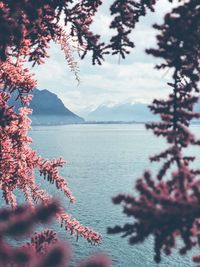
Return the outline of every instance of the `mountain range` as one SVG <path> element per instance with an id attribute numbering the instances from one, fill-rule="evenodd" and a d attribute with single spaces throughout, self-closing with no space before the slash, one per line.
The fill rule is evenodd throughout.
<path id="1" fill-rule="evenodd" d="M 127 103 L 123 104 L 119 104 L 114 106 L 110 106 L 102 105 L 98 107 L 93 111 L 88 113 L 89 114 L 85 114 L 85 119 L 88 121 L 97 121 L 95 122 L 105 121 L 109 122 L 113 121 L 118 122 L 116 121 L 127 122 L 141 122 L 154 121 L 158 119 L 158 117 L 152 114 L 149 109 L 147 105 L 142 103 L 136 103 L 134 104 Z"/>
<path id="2" fill-rule="evenodd" d="M 156 121 L 160 120 L 158 115 L 154 115 L 149 109 L 147 104 L 139 103 L 132 104 L 130 103 L 122 103 L 124 104 L 119 104 L 112 106 L 102 105 L 98 107 L 94 110 L 90 112 L 84 114 L 84 118 L 88 121 L 103 122 L 145 122 Z M 194 111 L 196 112 L 200 112 L 200 99 L 194 107 Z M 192 122 L 198 123 L 197 119 Z"/>
<path id="3" fill-rule="evenodd" d="M 32 94 L 33 94 L 33 98 L 30 105 L 30 108 L 33 109 L 33 114 L 31 115 L 32 125 L 52 125 L 65 124 L 84 123 L 119 122 L 146 122 L 155 121 L 159 120 L 159 117 L 152 114 L 147 105 L 148 104 L 138 103 L 133 104 L 129 103 L 118 104 L 113 106 L 102 105 L 98 107 L 92 111 L 82 112 L 84 119 L 71 111 L 64 105 L 61 99 L 59 99 L 57 95 L 45 89 L 41 90 L 35 89 Z M 12 95 L 10 102 L 10 105 L 14 105 L 16 112 L 20 106 L 20 101 L 15 101 L 17 95 Z M 195 111 L 200 113 L 200 100 L 195 106 Z"/>

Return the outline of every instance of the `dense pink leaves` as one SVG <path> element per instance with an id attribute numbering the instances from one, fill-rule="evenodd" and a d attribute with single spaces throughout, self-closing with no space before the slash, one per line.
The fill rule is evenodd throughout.
<path id="1" fill-rule="evenodd" d="M 32 141 L 27 135 L 30 128 L 30 120 L 28 117 L 31 111 L 29 108 L 24 107 L 19 109 L 19 114 L 16 114 L 13 110 L 9 108 L 6 101 L 8 97 L 4 92 L 1 101 L 3 110 L 11 119 L 7 121 L 8 125 L 4 125 L 3 121 L 6 120 L 2 117 L 1 119 L 3 124 L 0 128 L 0 145 L 1 151 L 0 171 L 1 175 L 0 186 L 3 191 L 3 196 L 7 204 L 9 204 L 13 207 L 16 207 L 17 203 L 14 192 L 15 188 L 21 190 L 28 203 L 32 206 L 39 201 L 46 205 L 51 198 L 45 190 L 40 188 L 36 183 L 35 178 L 35 170 L 38 169 L 41 175 L 51 183 L 55 185 L 58 190 L 61 190 L 70 202 L 74 202 L 75 198 L 71 192 L 64 178 L 59 173 L 58 168 L 63 166 L 64 162 L 63 159 L 54 160 L 52 161 L 43 159 L 43 158 L 37 155 L 37 152 L 31 149 L 30 145 Z M 101 241 L 101 236 L 90 229 L 82 225 L 76 220 L 62 210 L 59 214 L 58 212 L 57 217 L 63 221 L 66 230 L 70 230 L 71 234 L 75 234 L 82 236 L 92 243 L 96 244 Z"/>
<path id="2" fill-rule="evenodd" d="M 12 92 L 15 90 L 20 90 L 21 93 L 27 93 L 31 91 L 32 89 L 36 87 L 36 82 L 33 78 L 33 75 L 30 74 L 28 69 L 24 67 L 24 62 L 25 61 L 20 58 L 16 61 L 18 62 L 13 62 L 13 60 L 9 59 L 5 62 L 0 62 L 0 88 L 5 88 L 9 91 Z"/>

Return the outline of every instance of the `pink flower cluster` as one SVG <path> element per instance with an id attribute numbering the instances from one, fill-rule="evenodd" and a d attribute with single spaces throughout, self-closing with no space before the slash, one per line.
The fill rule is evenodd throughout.
<path id="1" fill-rule="evenodd" d="M 37 84 L 35 80 L 33 78 L 33 74 L 30 74 L 29 69 L 24 67 L 24 60 L 20 57 L 14 63 L 13 59 L 9 58 L 6 62 L 0 62 L 0 88 L 3 88 L 11 93 L 16 90 L 20 90 L 21 93 L 26 93 L 30 92 L 33 88 L 35 88 Z"/>

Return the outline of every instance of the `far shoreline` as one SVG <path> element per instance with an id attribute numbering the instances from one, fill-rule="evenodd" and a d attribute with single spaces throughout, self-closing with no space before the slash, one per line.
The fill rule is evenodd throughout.
<path id="1" fill-rule="evenodd" d="M 158 122 L 156 121 L 145 121 L 147 122 L 142 121 L 138 122 L 139 121 L 87 121 L 83 122 L 77 122 L 61 123 L 35 123 L 31 124 L 31 127 L 44 126 L 58 126 L 75 125 L 121 125 L 140 124 L 145 125 L 147 123 Z M 199 126 L 200 124 L 200 122 L 199 121 L 198 121 L 191 122 L 191 125 L 195 125 Z"/>
<path id="2" fill-rule="evenodd" d="M 88 121 L 84 122 L 64 123 L 49 123 L 43 124 L 45 123 L 38 124 L 40 123 L 36 124 L 31 124 L 31 126 L 56 126 L 73 125 L 105 125 L 122 124 L 145 124 L 148 122 L 133 122 L 117 121 L 99 121 L 101 122 L 95 121 Z M 150 123 L 149 121 L 148 123 Z"/>

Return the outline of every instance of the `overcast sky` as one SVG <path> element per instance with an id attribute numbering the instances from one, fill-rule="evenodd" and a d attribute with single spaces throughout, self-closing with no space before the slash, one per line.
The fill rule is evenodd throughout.
<path id="1" fill-rule="evenodd" d="M 134 32 L 133 37 L 136 47 L 126 60 L 121 60 L 120 65 L 118 62 L 118 57 L 110 57 L 106 59 L 102 66 L 93 66 L 89 54 L 83 61 L 77 60 L 80 70 L 79 74 L 81 81 L 78 86 L 72 72 L 70 72 L 60 47 L 53 44 L 49 51 L 50 57 L 45 64 L 35 68 L 36 77 L 38 81 L 38 89 L 47 89 L 57 94 L 68 108 L 79 114 L 88 109 L 92 110 L 102 104 L 110 105 L 122 103 L 132 103 L 139 102 L 148 103 L 152 100 L 154 96 L 159 97 L 164 97 L 169 92 L 166 83 L 170 78 L 170 73 L 165 71 L 164 73 L 153 69 L 156 62 L 154 58 L 145 54 L 145 48 L 156 47 L 155 31 L 151 26 L 156 22 L 162 23 L 164 14 L 171 9 L 172 5 L 166 0 L 160 0 L 156 7 L 156 13 L 151 13 L 141 20 Z M 102 34 L 104 40 L 109 40 L 111 33 L 108 26 L 110 21 L 108 10 L 108 6 L 109 0 L 100 10 L 95 20 L 95 24 L 93 28 L 96 33 Z"/>

